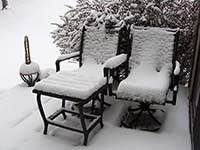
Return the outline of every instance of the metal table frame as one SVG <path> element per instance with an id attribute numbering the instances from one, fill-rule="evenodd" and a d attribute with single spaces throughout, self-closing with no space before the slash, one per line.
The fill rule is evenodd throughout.
<path id="1" fill-rule="evenodd" d="M 44 123 L 44 129 L 43 134 L 47 135 L 48 125 L 51 125 L 59 127 L 73 131 L 81 133 L 84 135 L 84 140 L 83 145 L 87 145 L 88 137 L 91 131 L 99 124 L 100 124 L 100 127 L 103 128 L 103 115 L 104 95 L 108 86 L 109 85 L 105 84 L 95 92 L 86 99 L 81 99 L 73 97 L 65 96 L 47 92 L 41 91 L 34 89 L 33 92 L 37 94 L 37 102 L 40 113 Z M 47 117 L 46 116 L 42 105 L 41 98 L 42 95 L 62 99 L 62 107 L 54 112 L 53 114 Z M 66 113 L 77 115 L 79 116 L 82 128 L 82 130 L 66 126 L 62 124 L 55 121 L 53 120 L 57 117 L 61 114 L 62 114 L 64 119 L 66 119 L 67 118 Z M 88 102 L 93 101 L 92 103 L 94 104 L 95 98 L 99 96 L 100 94 L 100 113 L 101 114 L 97 115 L 86 113 L 83 112 L 83 106 L 88 103 Z M 68 110 L 65 107 L 65 103 L 66 99 L 68 101 L 76 102 L 78 107 L 78 111 Z M 90 119 L 94 120 L 87 126 L 89 127 L 86 126 L 85 119 Z"/>

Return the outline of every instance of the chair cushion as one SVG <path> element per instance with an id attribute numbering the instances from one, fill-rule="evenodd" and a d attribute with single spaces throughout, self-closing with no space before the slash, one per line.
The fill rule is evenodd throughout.
<path id="1" fill-rule="evenodd" d="M 167 66 L 172 69 L 173 46 L 174 48 L 174 32 L 169 32 L 165 29 L 153 27 L 145 30 L 134 29 L 134 27 L 131 31 L 133 35 L 131 56 L 129 60 L 130 67 L 133 68 L 140 64 L 145 62 L 149 64 L 153 65 L 159 69 L 163 67 L 163 66 Z"/>
<path id="2" fill-rule="evenodd" d="M 85 65 L 81 67 L 81 68 L 74 71 L 68 72 L 70 71 L 64 71 L 56 72 L 58 73 L 52 75 L 47 78 L 36 84 L 35 89 L 41 91 L 57 94 L 59 95 L 72 97 L 82 99 L 86 99 L 96 91 L 104 85 L 106 84 L 106 78 L 102 76 L 102 65 L 98 65 L 92 64 L 94 65 Z"/>
<path id="3" fill-rule="evenodd" d="M 163 68 L 158 72 L 155 67 L 146 65 L 140 65 L 136 67 L 137 68 L 131 70 L 131 72 L 127 78 L 121 82 L 118 88 L 117 93 L 117 97 L 121 99 L 132 100 L 132 101 L 150 103 L 160 104 L 164 104 L 165 103 L 165 99 L 168 89 L 170 82 L 170 76 L 168 68 Z"/>
<path id="4" fill-rule="evenodd" d="M 87 28 L 84 34 L 83 55 L 82 53 L 83 59 L 83 63 L 85 63 L 85 62 L 88 57 L 94 59 L 95 62 L 99 64 L 104 64 L 105 61 L 112 57 L 116 55 L 117 51 L 118 43 L 119 32 L 118 29 L 113 29 L 112 31 L 108 32 L 104 29 L 106 28 L 99 28 L 99 29 L 91 27 L 87 27 Z"/>

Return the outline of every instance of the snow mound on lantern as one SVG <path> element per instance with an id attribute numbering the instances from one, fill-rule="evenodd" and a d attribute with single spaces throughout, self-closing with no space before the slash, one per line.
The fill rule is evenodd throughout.
<path id="1" fill-rule="evenodd" d="M 25 63 L 20 66 L 20 73 L 23 74 L 32 74 L 38 72 L 40 72 L 40 69 L 38 64 L 34 62 L 29 63 L 31 64 L 25 64 Z"/>

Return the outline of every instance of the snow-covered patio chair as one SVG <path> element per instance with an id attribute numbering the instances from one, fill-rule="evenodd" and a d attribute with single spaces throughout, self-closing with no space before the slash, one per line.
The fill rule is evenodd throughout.
<path id="1" fill-rule="evenodd" d="M 121 52 L 126 52 L 126 47 L 119 45 L 123 44 L 126 32 L 126 26 L 116 29 L 106 29 L 102 28 L 98 29 L 91 27 L 86 27 L 84 26 L 82 30 L 80 49 L 80 51 L 60 56 L 56 62 L 57 73 L 52 75 L 38 83 L 36 85 L 33 92 L 37 94 L 37 101 L 38 105 L 42 118 L 44 122 L 44 134 L 47 134 L 48 124 L 52 125 L 67 129 L 84 134 L 84 145 L 87 145 L 88 136 L 91 131 L 99 124 L 103 127 L 103 114 L 104 96 L 106 91 L 107 91 L 111 73 L 110 74 L 109 68 L 113 69 L 118 67 L 123 64 L 127 64 L 127 55 Z M 58 98 L 62 100 L 62 108 L 58 110 L 53 114 L 47 118 L 44 112 L 41 101 L 41 95 L 43 95 Z M 66 113 L 74 114 L 79 116 L 82 129 L 77 129 L 73 127 L 68 127 L 60 123 L 53 121 L 57 116 L 62 115 L 66 120 Z M 79 61 L 80 68 L 76 70 L 72 71 L 60 71 L 60 63 L 65 60 L 77 57 Z M 100 99 L 100 113 L 96 114 L 84 113 L 83 110 L 84 105 L 92 101 L 92 108 L 94 108 L 95 99 Z M 67 110 L 65 106 L 65 100 L 75 102 L 77 105 L 77 111 L 73 110 Z M 90 119 L 94 120 L 89 124 L 91 125 L 86 126 L 85 119 Z"/>
<path id="2" fill-rule="evenodd" d="M 164 105 L 167 103 L 174 105 L 176 104 L 176 100 L 179 84 L 178 86 L 179 81 L 180 65 L 176 58 L 176 52 L 178 43 L 179 29 L 165 29 L 153 27 L 151 28 L 134 27 L 131 29 L 132 39 L 132 46 L 131 55 L 129 59 L 129 63 L 130 73 L 127 78 L 120 83 L 117 90 L 116 94 L 118 99 L 127 100 L 138 103 L 140 104 L 137 107 L 133 106 L 129 107 L 128 112 L 123 118 L 121 123 L 124 126 L 132 128 L 132 127 L 147 130 L 160 129 L 161 123 L 158 118 L 157 113 L 158 111 L 163 112 L 163 111 L 158 109 L 158 105 Z M 168 91 L 172 91 L 172 96 L 171 100 L 168 99 L 171 92 Z M 155 109 L 152 107 L 157 107 Z M 149 119 L 144 119 L 147 117 Z"/>

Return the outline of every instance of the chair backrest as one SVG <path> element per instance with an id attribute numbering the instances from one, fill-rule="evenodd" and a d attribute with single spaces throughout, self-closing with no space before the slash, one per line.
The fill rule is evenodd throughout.
<path id="1" fill-rule="evenodd" d="M 174 66 L 176 57 L 177 42 L 178 34 L 177 30 L 173 29 L 161 28 L 152 27 L 146 28 L 134 28 L 134 26 L 131 30 L 132 38 L 132 45 L 131 56 L 129 59 L 129 65 L 132 69 L 133 68 L 139 65 L 145 64 L 146 65 L 155 67 L 155 68 L 158 72 L 164 67 L 170 71 L 171 71 Z"/>
<path id="2" fill-rule="evenodd" d="M 81 65 L 88 61 L 93 61 L 93 62 L 98 64 L 102 64 L 108 59 L 116 55 L 117 54 L 122 53 L 122 51 L 126 51 L 121 49 L 120 50 L 120 45 L 122 37 L 122 30 L 126 27 L 121 28 L 109 29 L 101 28 L 97 29 L 96 27 L 86 27 L 84 26 L 82 31 L 81 42 Z"/>

